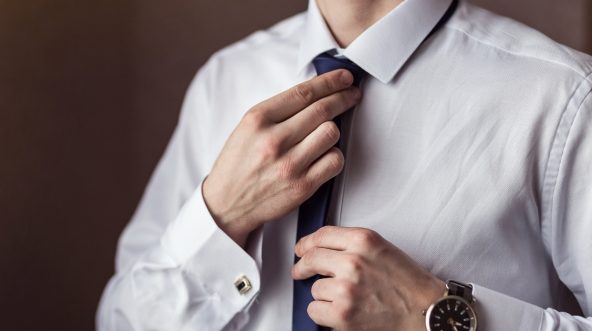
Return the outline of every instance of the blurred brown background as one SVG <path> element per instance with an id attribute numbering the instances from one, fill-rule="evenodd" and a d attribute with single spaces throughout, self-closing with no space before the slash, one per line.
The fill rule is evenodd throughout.
<path id="1" fill-rule="evenodd" d="M 102 290 L 112 272 L 117 238 L 133 212 L 151 172 L 162 152 L 174 127 L 185 90 L 195 72 L 213 51 L 252 32 L 305 9 L 307 0 L 276 1 L 120 0 L 87 1 L 73 0 L 0 0 L 0 329 L 5 330 L 94 330 L 94 313 Z M 520 20 L 575 48 L 592 53 L 592 9 L 588 0 L 479 0 L 475 2 Z"/>

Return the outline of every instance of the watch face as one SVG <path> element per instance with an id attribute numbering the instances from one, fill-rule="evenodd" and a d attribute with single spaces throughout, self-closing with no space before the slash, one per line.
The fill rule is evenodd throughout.
<path id="1" fill-rule="evenodd" d="M 452 296 L 448 296 L 441 299 L 433 305 L 430 308 L 427 313 L 426 325 L 430 331 L 476 331 L 477 323 L 475 313 L 471 306 L 463 298 Z"/>

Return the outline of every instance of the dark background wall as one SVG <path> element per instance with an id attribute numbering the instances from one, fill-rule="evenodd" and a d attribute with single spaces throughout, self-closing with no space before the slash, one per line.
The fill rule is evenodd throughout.
<path id="1" fill-rule="evenodd" d="M 305 9 L 306 0 L 275 1 L 121 0 L 86 1 L 74 0 L 0 0 L 0 330 L 94 330 L 94 313 L 102 290 L 112 272 L 117 238 L 133 212 L 151 172 L 161 154 L 174 127 L 185 90 L 195 72 L 213 51 L 252 32 Z M 580 50 L 592 51 L 592 11 L 587 0 L 480 0 L 476 2 L 517 18 Z"/>

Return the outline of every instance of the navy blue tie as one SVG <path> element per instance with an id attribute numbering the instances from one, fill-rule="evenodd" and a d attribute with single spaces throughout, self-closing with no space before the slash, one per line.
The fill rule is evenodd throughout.
<path id="1" fill-rule="evenodd" d="M 297 240 L 316 231 L 325 224 L 334 180 L 330 180 L 319 188 L 312 196 L 300 206 L 299 211 L 296 242 Z M 314 300 L 311 293 L 312 284 L 320 277 L 318 275 L 305 280 L 294 281 L 292 331 L 318 331 L 326 329 L 315 324 L 310 318 L 307 313 L 308 304 Z M 318 75 L 331 71 L 339 69 L 346 69 L 350 71 L 354 77 L 354 81 L 353 85 L 358 86 L 366 74 L 366 72 L 351 61 L 346 58 L 337 58 L 327 53 L 323 53 L 315 58 L 313 62 Z M 339 116 L 333 120 L 341 130 L 341 122 Z"/>

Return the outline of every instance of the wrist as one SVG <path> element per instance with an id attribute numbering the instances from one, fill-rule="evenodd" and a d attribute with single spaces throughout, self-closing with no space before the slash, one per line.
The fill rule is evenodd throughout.
<path id="1" fill-rule="evenodd" d="M 423 289 L 418 297 L 417 306 L 420 310 L 420 312 L 426 309 L 437 300 L 444 296 L 446 292 L 446 283 L 443 281 L 435 277 L 431 277 L 431 279 L 424 284 Z"/>
<path id="2" fill-rule="evenodd" d="M 445 295 L 446 291 L 446 284 L 447 283 L 431 275 L 424 280 L 418 282 L 415 298 L 411 307 L 411 316 L 413 316 L 413 325 L 412 330 L 422 331 L 426 331 L 425 321 L 425 317 L 424 315 L 426 311 L 432 304 Z"/>
<path id="3" fill-rule="evenodd" d="M 211 216 L 219 228 L 224 232 L 240 246 L 244 248 L 249 234 L 258 226 L 253 226 L 247 222 L 239 220 L 241 218 L 234 218 L 227 216 L 231 213 L 226 213 L 216 206 L 220 206 L 219 205 L 208 187 L 207 176 L 202 183 L 202 196 L 205 204 Z"/>
<path id="4" fill-rule="evenodd" d="M 254 229 L 245 226 L 241 226 L 238 222 L 230 223 L 216 222 L 219 228 L 224 232 L 240 246 L 244 248 L 246 244 L 248 238 L 250 234 Z"/>
<path id="5" fill-rule="evenodd" d="M 443 325 L 447 325 L 446 329 L 454 331 L 462 330 L 473 331 L 477 331 L 477 316 L 474 307 L 475 299 L 473 296 L 473 286 L 449 279 L 446 283 L 446 291 L 444 296 L 432 303 L 428 309 L 424 312 L 425 318 L 425 326 L 427 331 L 437 331 L 443 329 Z"/>

